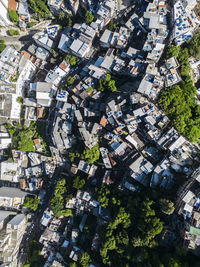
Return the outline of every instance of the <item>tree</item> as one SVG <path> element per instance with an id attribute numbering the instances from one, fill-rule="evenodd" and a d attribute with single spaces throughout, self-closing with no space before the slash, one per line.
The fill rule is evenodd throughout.
<path id="1" fill-rule="evenodd" d="M 33 240 L 31 240 L 28 245 L 27 258 L 27 262 L 26 264 L 32 267 L 40 267 L 44 266 L 45 260 L 41 254 L 41 250 L 42 246 L 37 241 Z"/>
<path id="2" fill-rule="evenodd" d="M 111 79 L 111 75 L 108 73 L 103 79 L 99 80 L 99 90 L 102 91 L 108 90 L 112 92 L 115 92 L 117 89 L 115 85 L 115 81 Z"/>
<path id="3" fill-rule="evenodd" d="M 66 16 L 67 26 L 72 27 L 73 23 L 72 19 L 72 15 L 69 14 Z"/>
<path id="4" fill-rule="evenodd" d="M 17 23 L 19 21 L 19 17 L 17 13 L 15 13 L 17 12 L 13 10 L 9 10 L 9 16 L 11 21 Z"/>
<path id="5" fill-rule="evenodd" d="M 168 46 L 167 49 L 166 54 L 166 58 L 167 58 L 174 57 L 172 56 L 178 57 L 180 50 L 181 49 L 180 46 Z"/>
<path id="6" fill-rule="evenodd" d="M 68 54 L 67 54 L 65 58 L 66 62 L 67 62 L 72 66 L 74 66 L 80 61 L 79 58 L 78 58 L 75 56 Z"/>
<path id="7" fill-rule="evenodd" d="M 140 237 L 133 237 L 132 242 L 133 247 L 141 247 L 145 245 L 144 240 Z"/>
<path id="8" fill-rule="evenodd" d="M 115 218 L 115 220 L 109 224 L 108 228 L 113 229 L 111 230 L 117 229 L 117 228 L 119 224 L 123 224 L 123 228 L 127 228 L 129 227 L 131 223 L 130 218 L 130 214 L 126 212 L 124 208 L 122 207 L 120 207 L 117 215 Z"/>
<path id="9" fill-rule="evenodd" d="M 59 19 L 59 20 L 63 20 L 65 17 L 65 12 L 61 10 L 58 15 Z"/>
<path id="10" fill-rule="evenodd" d="M 174 211 L 175 207 L 174 209 L 174 203 L 167 199 L 163 199 L 165 198 L 161 199 L 160 199 L 159 203 L 160 205 L 161 211 L 166 214 L 169 215 L 171 215 Z"/>
<path id="11" fill-rule="evenodd" d="M 80 260 L 81 265 L 84 267 L 88 267 L 92 261 L 91 262 L 91 258 L 89 254 L 90 253 L 84 252 L 82 255 L 81 259 Z"/>
<path id="12" fill-rule="evenodd" d="M 87 10 L 85 14 L 86 23 L 88 23 L 88 24 L 92 22 L 94 19 L 94 17 L 92 13 L 91 13 Z"/>
<path id="13" fill-rule="evenodd" d="M 182 265 L 179 260 L 172 257 L 170 257 L 166 266 L 169 267 L 182 267 Z"/>
<path id="14" fill-rule="evenodd" d="M 37 210 L 40 203 L 40 199 L 36 196 L 32 197 L 34 196 L 27 196 L 24 202 L 24 206 L 34 211 L 35 211 Z"/>
<path id="15" fill-rule="evenodd" d="M 23 97 L 18 97 L 17 100 L 18 103 L 23 104 Z"/>
<path id="16" fill-rule="evenodd" d="M 66 180 L 64 179 L 59 179 L 57 183 L 54 191 L 54 195 L 51 200 L 50 203 L 51 208 L 55 216 L 55 217 L 66 216 L 71 216 L 71 215 L 70 211 L 66 210 L 65 211 L 65 206 L 64 195 L 65 195 L 67 190 L 65 184 L 66 186 Z"/>
<path id="17" fill-rule="evenodd" d="M 73 188 L 78 189 L 76 190 L 83 188 L 83 187 L 85 184 L 85 180 L 84 179 L 80 179 L 80 178 L 78 175 L 73 181 Z"/>
<path id="18" fill-rule="evenodd" d="M 98 144 L 94 146 L 90 149 L 86 147 L 83 152 L 81 156 L 81 158 L 86 160 L 89 164 L 92 164 L 98 160 L 99 160 L 100 154 L 99 146 Z"/>
<path id="19" fill-rule="evenodd" d="M 196 140 L 200 138 L 200 127 L 196 125 L 190 125 L 190 127 L 187 127 L 186 130 L 186 136 L 191 142 L 195 142 Z"/>
<path id="20" fill-rule="evenodd" d="M 102 207 L 107 207 L 109 203 L 110 196 L 110 192 L 109 188 L 105 185 L 103 184 L 99 190 L 98 191 L 98 200 L 101 204 Z"/>
<path id="21" fill-rule="evenodd" d="M 75 78 L 71 76 L 68 76 L 66 82 L 65 86 L 67 87 L 71 85 L 75 82 Z"/>
<path id="22" fill-rule="evenodd" d="M 109 23 L 108 28 L 110 31 L 115 31 L 119 23 L 118 22 L 114 23 L 114 21 L 112 17 Z"/>
<path id="23" fill-rule="evenodd" d="M 36 13 L 38 17 L 43 17 L 47 18 L 50 17 L 51 14 L 48 8 L 46 2 L 48 1 L 44 0 L 36 0 L 38 1 L 32 0 L 28 0 L 28 5 L 31 10 Z"/>
<path id="24" fill-rule="evenodd" d="M 108 82 L 108 88 L 111 92 L 115 92 L 117 89 L 115 85 L 115 81 L 113 80 L 112 80 Z"/>
<path id="25" fill-rule="evenodd" d="M 73 214 L 71 209 L 67 209 L 63 211 L 62 210 L 62 215 L 66 217 L 73 217 Z"/>
<path id="26" fill-rule="evenodd" d="M 56 217 L 58 218 L 62 216 L 63 215 L 64 207 L 65 209 L 64 204 L 64 200 L 62 199 L 56 198 L 58 197 L 53 197 L 51 200 L 50 205 L 53 212 L 55 216 Z"/>

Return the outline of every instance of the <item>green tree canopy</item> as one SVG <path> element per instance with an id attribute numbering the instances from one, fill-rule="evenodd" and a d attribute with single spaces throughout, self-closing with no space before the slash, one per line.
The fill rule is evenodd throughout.
<path id="1" fill-rule="evenodd" d="M 94 17 L 92 13 L 91 13 L 87 10 L 85 14 L 85 20 L 87 21 L 85 22 L 89 24 L 90 23 L 94 20 Z"/>
<path id="2" fill-rule="evenodd" d="M 34 211 L 35 211 L 37 210 L 40 203 L 40 199 L 36 196 L 27 196 L 24 202 L 24 206 Z"/>
<path id="3" fill-rule="evenodd" d="M 102 91 L 107 91 L 105 90 L 109 91 L 114 92 L 117 90 L 115 83 L 115 81 L 111 79 L 111 75 L 108 73 L 103 79 L 99 80 L 99 90 Z"/>
<path id="4" fill-rule="evenodd" d="M 78 189 L 84 188 L 83 187 L 85 184 L 85 180 L 84 179 L 80 179 L 80 178 L 78 175 L 73 181 L 73 188 Z"/>
<path id="5" fill-rule="evenodd" d="M 83 152 L 81 156 L 81 158 L 86 160 L 89 164 L 92 164 L 98 160 L 99 160 L 100 154 L 99 146 L 98 144 L 94 146 L 90 149 L 87 147 L 83 150 Z"/>
<path id="6" fill-rule="evenodd" d="M 9 10 L 9 16 L 11 21 L 16 23 L 17 22 L 19 21 L 19 17 L 17 13 L 15 13 L 17 12 L 13 10 Z"/>
<path id="7" fill-rule="evenodd" d="M 6 40 L 0 40 L 0 52 L 1 52 L 6 48 L 5 41 Z"/>
<path id="8" fill-rule="evenodd" d="M 91 258 L 88 252 L 84 252 L 82 255 L 80 262 L 83 267 L 89 267 L 90 263 L 92 262 L 91 259 Z"/>
<path id="9" fill-rule="evenodd" d="M 71 66 L 75 66 L 80 60 L 78 57 L 68 54 L 65 56 L 66 63 L 67 61 Z"/>
<path id="10" fill-rule="evenodd" d="M 159 200 L 160 207 L 162 212 L 168 215 L 171 215 L 174 211 L 175 207 L 174 209 L 174 203 L 167 199 L 163 199 L 165 198 Z"/>

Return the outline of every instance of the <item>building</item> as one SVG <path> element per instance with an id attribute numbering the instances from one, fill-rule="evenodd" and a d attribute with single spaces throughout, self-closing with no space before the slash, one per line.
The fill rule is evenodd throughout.
<path id="1" fill-rule="evenodd" d="M 18 214 L 13 217 L 13 215 L 16 213 L 10 212 L 1 211 L 0 216 L 4 225 L 0 232 L 0 237 L 1 235 L 0 242 L 0 260 L 6 263 L 8 262 L 12 262 L 16 267 L 17 264 L 17 258 L 19 251 L 19 247 L 26 229 L 26 219 L 24 214 Z M 13 218 L 11 220 L 9 219 L 12 215 Z"/>
<path id="2" fill-rule="evenodd" d="M 6 207 L 10 208 L 19 209 L 24 202 L 25 198 L 28 194 L 27 192 L 21 191 L 21 190 L 17 188 L 7 187 L 0 187 L 0 207 Z"/>
<path id="3" fill-rule="evenodd" d="M 11 25 L 11 22 L 9 18 L 8 8 L 9 6 L 8 1 L 5 1 L 1 0 L 0 3 L 0 11 L 1 9 L 0 18 L 0 26 L 4 27 L 7 26 Z"/>
<path id="4" fill-rule="evenodd" d="M 7 181 L 17 183 L 19 182 L 20 175 L 21 169 L 22 168 L 18 167 L 18 164 L 14 162 L 13 162 L 4 161 L 0 163 L 0 180 L 3 181 Z"/>
<path id="5" fill-rule="evenodd" d="M 49 37 L 47 33 L 39 32 L 41 33 L 36 33 L 33 37 L 35 41 L 38 45 L 43 47 L 47 50 L 49 51 L 50 49 L 54 48 L 54 44 L 52 40 Z"/>
<path id="6" fill-rule="evenodd" d="M 49 107 L 51 105 L 52 97 L 56 95 L 56 91 L 52 85 L 51 83 L 45 82 L 37 82 L 31 85 L 31 86 L 36 92 L 36 98 L 38 105 L 42 106 L 43 107 Z"/>
<path id="7" fill-rule="evenodd" d="M 72 43 L 69 48 L 73 54 L 77 56 L 82 58 L 86 56 L 90 50 L 90 44 L 89 46 L 86 42 L 79 40 L 81 39 L 75 39 Z"/>

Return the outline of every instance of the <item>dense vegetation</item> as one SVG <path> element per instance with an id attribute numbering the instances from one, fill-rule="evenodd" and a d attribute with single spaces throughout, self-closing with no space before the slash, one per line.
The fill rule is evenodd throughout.
<path id="1" fill-rule="evenodd" d="M 47 5 L 47 0 L 36 0 L 38 1 L 32 0 L 28 0 L 28 4 L 30 9 L 37 14 L 38 17 L 41 18 L 39 17 L 49 18 L 51 14 Z"/>
<path id="2" fill-rule="evenodd" d="M 37 242 L 33 240 L 29 242 L 27 257 L 27 263 L 22 267 L 40 267 L 44 266 L 45 260 L 41 254 L 42 245 Z"/>
<path id="3" fill-rule="evenodd" d="M 200 137 L 200 107 L 197 103 L 196 99 L 197 89 L 193 84 L 191 77 L 189 59 L 190 56 L 197 58 L 200 56 L 200 32 L 197 32 L 192 40 L 187 42 L 182 47 L 171 46 L 167 49 L 166 58 L 170 58 L 172 56 L 176 56 L 178 60 L 180 65 L 179 70 L 182 80 L 179 84 L 175 85 L 164 90 L 161 94 L 159 102 L 167 114 L 171 119 L 173 123 L 177 130 L 192 142 L 197 141 Z"/>
<path id="4" fill-rule="evenodd" d="M 73 23 L 73 18 L 74 18 L 71 14 L 67 14 L 63 11 L 60 11 L 58 15 L 58 22 L 62 27 L 66 27 L 67 26 L 72 27 Z"/>
<path id="5" fill-rule="evenodd" d="M 115 84 L 115 82 L 112 78 L 111 80 L 111 75 L 108 73 L 105 77 L 99 80 L 99 83 L 98 90 L 103 91 L 109 91 L 114 92 L 118 89 L 117 88 Z"/>
<path id="6" fill-rule="evenodd" d="M 94 19 L 94 15 L 87 10 L 85 14 L 85 17 L 86 23 L 90 24 L 88 23 L 91 23 Z"/>
<path id="7" fill-rule="evenodd" d="M 80 60 L 78 57 L 68 54 L 65 56 L 65 61 L 69 63 L 70 65 L 71 66 L 75 66 Z"/>
<path id="8" fill-rule="evenodd" d="M 9 10 L 9 17 L 11 21 L 16 23 L 17 22 L 19 21 L 19 17 L 16 11 L 12 10 Z"/>
<path id="9" fill-rule="evenodd" d="M 67 190 L 66 183 L 65 179 L 59 179 L 57 183 L 55 189 L 53 198 L 51 200 L 50 205 L 53 212 L 56 217 L 64 216 L 69 217 L 67 216 L 72 216 L 72 211 L 68 209 L 65 208 L 66 201 L 64 197 L 66 196 Z"/>
<path id="10" fill-rule="evenodd" d="M 24 202 L 24 206 L 34 211 L 35 211 L 37 210 L 40 203 L 40 199 L 36 196 L 27 196 Z"/>
<path id="11" fill-rule="evenodd" d="M 118 26 L 120 24 L 118 22 L 114 22 L 114 20 L 112 17 L 108 25 L 108 28 L 109 30 L 114 32 Z"/>
<path id="12" fill-rule="evenodd" d="M 103 185 L 99 188 L 96 188 L 96 197 L 103 207 L 109 211 L 111 219 L 107 225 L 102 225 L 99 232 L 100 234 L 100 258 L 98 253 L 91 252 L 90 248 L 85 247 L 85 252 L 81 261 L 82 266 L 87 266 L 87 263 L 97 261 L 102 262 L 101 266 L 109 266 L 130 267 L 128 266 L 141 267 L 143 266 L 148 267 L 179 267 L 198 266 L 198 258 L 196 258 L 187 253 L 185 249 L 181 247 L 176 249 L 163 247 L 159 246 L 160 240 L 160 234 L 167 223 L 167 219 L 165 214 L 173 212 L 173 205 L 166 199 L 160 202 L 163 203 L 156 202 L 145 196 L 145 191 L 138 195 L 127 195 L 115 188 Z M 91 232 L 91 225 L 94 224 L 94 218 L 88 231 Z"/>
<path id="13" fill-rule="evenodd" d="M 100 154 L 99 145 L 95 145 L 90 149 L 86 147 L 82 150 L 81 150 L 79 146 L 79 148 L 81 151 L 82 152 L 78 152 L 73 149 L 75 148 L 70 149 L 69 152 L 69 158 L 71 162 L 74 162 L 75 158 L 78 158 L 86 160 L 89 164 L 92 164 L 98 160 L 99 160 Z"/>
<path id="14" fill-rule="evenodd" d="M 36 151 L 33 140 L 37 138 L 41 140 L 41 142 L 43 149 L 43 153 L 49 156 L 49 152 L 47 144 L 44 139 L 41 138 L 44 137 L 45 133 L 42 133 L 43 127 L 39 122 L 31 122 L 30 126 L 29 127 L 25 126 L 22 126 L 22 125 L 18 123 L 14 126 L 10 124 L 6 124 L 6 129 L 7 127 L 8 131 L 12 138 L 13 144 L 13 148 L 21 151 L 30 152 L 34 152 Z"/>
<path id="15" fill-rule="evenodd" d="M 1 52 L 6 48 L 5 41 L 4 40 L 0 40 L 0 52 Z"/>

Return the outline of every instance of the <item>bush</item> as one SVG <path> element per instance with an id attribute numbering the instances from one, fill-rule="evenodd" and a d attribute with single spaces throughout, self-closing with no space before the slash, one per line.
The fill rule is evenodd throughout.
<path id="1" fill-rule="evenodd" d="M 8 31 L 10 36 L 20 35 L 19 34 L 19 32 L 20 31 L 11 29 Z"/>
<path id="2" fill-rule="evenodd" d="M 11 10 L 9 12 L 9 16 L 11 21 L 17 23 L 19 21 L 19 17 L 17 13 L 15 12 L 17 11 Z"/>

